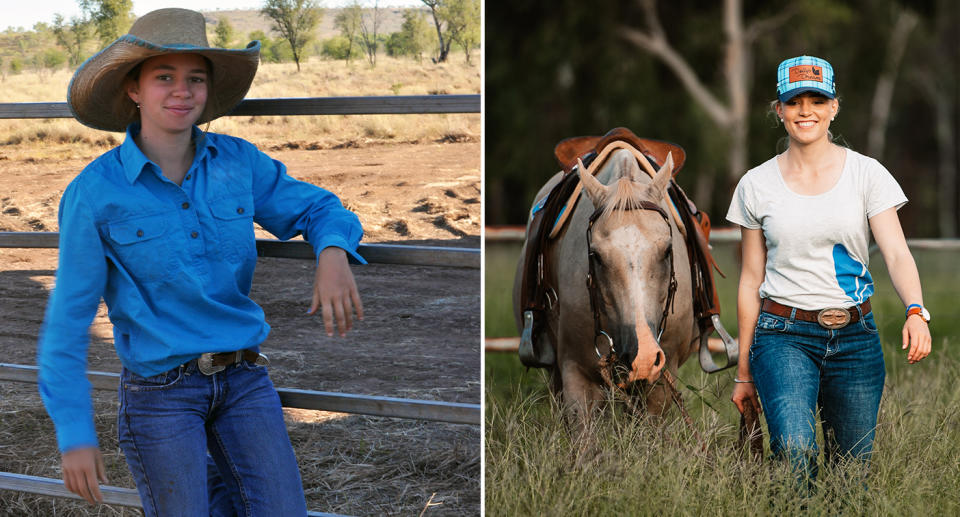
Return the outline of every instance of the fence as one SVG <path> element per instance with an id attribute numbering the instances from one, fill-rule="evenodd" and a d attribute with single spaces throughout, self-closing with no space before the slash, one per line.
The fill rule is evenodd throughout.
<path id="1" fill-rule="evenodd" d="M 245 100 L 227 116 L 399 114 L 464 113 L 480 113 L 480 95 L 424 95 L 417 96 L 309 98 L 255 99 Z M 470 404 L 278 388 L 283 407 L 477 425 L 481 425 L 480 404 Z M 480 268 L 480 249 L 374 244 L 361 244 L 358 251 L 369 263 Z M 57 497 L 80 499 L 68 491 L 60 480 L 0 472 L 0 489 Z M 0 103 L 0 119 L 25 118 L 73 118 L 65 102 L 44 102 L 40 103 Z M 307 242 L 257 239 L 258 256 L 267 257 L 314 259 L 313 250 Z M 0 248 L 58 248 L 58 234 L 54 232 L 0 232 Z M 142 506 L 136 490 L 116 487 L 101 487 L 105 503 L 138 508 Z M 36 366 L 0 364 L 0 381 L 36 382 Z M 118 374 L 98 372 L 87 372 L 94 389 L 116 390 Z M 332 514 L 309 512 L 310 516 L 323 516 Z"/>

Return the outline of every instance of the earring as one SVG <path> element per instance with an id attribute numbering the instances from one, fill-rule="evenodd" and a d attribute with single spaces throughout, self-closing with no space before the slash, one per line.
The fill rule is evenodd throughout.
<path id="1" fill-rule="evenodd" d="M 139 103 L 137 103 L 136 106 L 137 110 L 140 110 L 141 107 Z"/>

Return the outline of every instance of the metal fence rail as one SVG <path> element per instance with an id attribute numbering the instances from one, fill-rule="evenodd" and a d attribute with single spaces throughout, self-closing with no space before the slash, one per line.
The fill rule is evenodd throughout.
<path id="1" fill-rule="evenodd" d="M 81 500 L 82 498 L 66 489 L 63 481 L 55 479 L 42 477 L 0 472 L 0 490 L 9 490 L 32 494 Z M 137 490 L 133 489 L 110 486 L 101 486 L 100 490 L 105 504 L 111 504 L 128 507 L 139 508 L 143 507 Z M 337 514 L 318 512 L 308 512 L 307 515 L 311 517 L 345 517 Z"/>
<path id="2" fill-rule="evenodd" d="M 370 263 L 382 264 L 460 267 L 479 269 L 481 253 L 479 248 L 464 248 L 385 244 L 360 244 L 357 251 Z M 313 249 L 310 244 L 304 241 L 282 241 L 270 239 L 257 239 L 257 251 L 259 256 L 265 257 L 295 258 L 312 260 L 316 258 Z M 55 232 L 0 232 L 0 248 L 58 248 L 59 234 Z M 350 257 L 351 262 L 355 263 L 354 259 Z"/>
<path id="3" fill-rule="evenodd" d="M 460 403 L 363 395 L 344 393 L 313 391 L 288 388 L 277 388 L 283 407 L 388 417 L 437 421 L 450 423 L 480 425 L 481 420 L 479 404 Z M 0 381 L 9 381 L 29 383 L 36 383 L 38 370 L 37 366 L 0 363 Z M 105 390 L 116 390 L 119 380 L 119 374 L 91 371 L 86 373 L 94 389 Z"/>
<path id="4" fill-rule="evenodd" d="M 286 116 L 309 115 L 403 114 L 480 113 L 481 104 L 479 95 L 431 95 L 397 96 L 285 98 L 245 99 L 228 116 L 264 116 L 281 115 Z M 0 103 L 0 119 L 65 118 L 74 118 L 66 102 L 37 102 L 35 103 Z"/>

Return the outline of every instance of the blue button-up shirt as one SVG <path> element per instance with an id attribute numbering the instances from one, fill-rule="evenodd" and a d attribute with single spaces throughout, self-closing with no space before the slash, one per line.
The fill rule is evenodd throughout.
<path id="1" fill-rule="evenodd" d="M 138 148 L 133 138 L 140 129 L 136 123 L 129 128 L 124 143 L 99 157 L 71 182 L 62 196 L 59 214 L 60 238 L 56 285 L 50 297 L 38 346 L 39 390 L 56 428 L 60 451 L 97 444 L 92 415 L 91 386 L 85 375 L 89 328 L 102 297 L 106 303 L 114 330 L 115 348 L 124 367 L 144 377 L 159 374 L 206 353 L 258 347 L 270 330 L 261 308 L 249 298 L 256 259 L 254 221 L 282 240 L 303 234 L 317 253 L 330 246 L 342 248 L 364 263 L 355 251 L 363 233 L 357 216 L 344 208 L 335 194 L 288 176 L 285 167 L 242 139 L 192 129 L 197 152 L 181 186 L 170 181 Z"/>

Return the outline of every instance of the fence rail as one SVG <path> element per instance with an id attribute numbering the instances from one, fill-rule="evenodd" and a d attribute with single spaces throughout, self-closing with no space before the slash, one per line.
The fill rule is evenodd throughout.
<path id="1" fill-rule="evenodd" d="M 414 96 L 327 97 L 305 98 L 281 98 L 247 99 L 241 102 L 228 116 L 262 116 L 283 115 L 288 116 L 311 115 L 402 114 L 479 113 L 481 106 L 480 95 L 418 95 Z M 0 119 L 65 118 L 74 118 L 66 102 L 37 102 L 35 103 L 0 103 Z"/>
<path id="2" fill-rule="evenodd" d="M 357 251 L 369 262 L 379 264 L 461 267 L 479 269 L 481 254 L 479 248 L 464 248 L 384 244 L 360 244 Z M 270 239 L 257 239 L 257 248 L 258 256 L 288 258 L 315 259 L 314 251 L 310 244 L 304 241 L 281 241 Z M 0 248 L 58 248 L 59 234 L 55 232 L 0 232 Z M 356 263 L 351 256 L 350 261 Z"/>
<path id="3" fill-rule="evenodd" d="M 480 404 L 460 403 L 329 392 L 314 391 L 286 388 L 277 388 L 283 407 L 388 417 L 436 421 L 459 424 L 481 425 Z M 37 366 L 0 363 L 0 381 L 9 381 L 29 383 L 37 383 Z M 103 390 L 116 390 L 120 374 L 104 372 L 88 371 L 87 376 L 94 389 Z"/>

